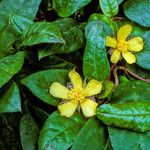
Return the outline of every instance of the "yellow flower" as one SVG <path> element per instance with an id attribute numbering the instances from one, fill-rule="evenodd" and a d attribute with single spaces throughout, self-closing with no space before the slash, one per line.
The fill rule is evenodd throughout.
<path id="1" fill-rule="evenodd" d="M 123 26 L 119 29 L 117 36 L 117 39 L 107 36 L 106 39 L 106 46 L 111 47 L 115 50 L 114 51 L 111 56 L 111 62 L 116 64 L 119 60 L 121 58 L 121 54 L 122 55 L 124 59 L 125 59 L 128 64 L 131 64 L 136 62 L 136 58 L 134 54 L 130 53 L 133 52 L 138 52 L 142 50 L 143 48 L 144 42 L 143 44 L 143 39 L 140 37 L 136 37 L 128 41 L 126 41 L 127 37 L 128 37 L 132 30 L 132 26 L 128 24 Z"/>
<path id="2" fill-rule="evenodd" d="M 67 102 L 63 104 L 60 104 L 58 107 L 59 110 L 61 115 L 64 116 L 69 117 L 73 115 L 73 114 L 76 110 L 79 104 L 81 108 L 84 115 L 84 116 L 89 117 L 95 115 L 95 112 L 98 104 L 90 99 L 90 96 L 96 95 L 96 94 L 100 93 L 100 92 L 102 88 L 102 83 L 98 81 L 93 79 L 89 81 L 89 82 L 84 89 L 83 85 L 82 80 L 79 74 L 74 70 L 73 70 L 69 72 L 69 77 L 73 86 L 74 87 L 70 90 L 58 82 L 53 82 L 50 88 L 50 94 L 54 96 L 54 97 L 61 98 L 65 100 L 67 100 Z"/>

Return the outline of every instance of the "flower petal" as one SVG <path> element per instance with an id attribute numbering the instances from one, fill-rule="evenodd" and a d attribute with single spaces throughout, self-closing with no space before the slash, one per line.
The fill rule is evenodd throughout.
<path id="1" fill-rule="evenodd" d="M 73 86 L 73 88 L 82 89 L 82 79 L 80 75 L 74 70 L 76 69 L 73 69 L 73 70 L 69 72 L 69 77 Z"/>
<path id="2" fill-rule="evenodd" d="M 71 101 L 68 102 L 60 105 L 59 104 L 58 108 L 60 112 L 61 116 L 71 117 L 77 108 L 78 107 L 78 103 L 75 103 Z"/>
<path id="3" fill-rule="evenodd" d="M 122 40 L 126 40 L 127 36 L 128 37 L 132 30 L 132 26 L 128 24 L 123 26 L 119 29 L 117 36 L 117 40 L 119 41 Z"/>
<path id="4" fill-rule="evenodd" d="M 113 38 L 109 36 L 106 36 L 106 46 L 110 47 L 115 48 L 117 47 L 117 43 L 116 39 Z"/>
<path id="5" fill-rule="evenodd" d="M 64 86 L 58 82 L 53 82 L 51 86 L 50 87 L 50 94 L 55 97 L 65 99 L 70 99 L 70 93 L 71 93 L 69 89 L 68 89 Z"/>
<path id="6" fill-rule="evenodd" d="M 85 99 L 85 102 L 82 102 L 80 105 L 83 113 L 85 117 L 89 117 L 95 115 L 95 112 L 98 105 L 97 103 L 89 99 Z"/>
<path id="7" fill-rule="evenodd" d="M 143 39 L 140 37 L 136 37 L 128 41 L 127 42 L 128 46 L 128 50 L 134 51 L 137 52 L 142 50 L 143 48 L 144 42 L 143 44 Z"/>
<path id="8" fill-rule="evenodd" d="M 102 82 L 98 81 L 94 79 L 93 79 L 89 81 L 84 90 L 84 94 L 85 98 L 87 96 L 92 96 L 97 94 L 100 93 L 100 92 L 102 88 Z"/>
<path id="9" fill-rule="evenodd" d="M 136 62 L 136 59 L 135 55 L 128 51 L 124 51 L 126 52 L 122 52 L 122 55 L 124 59 L 125 59 L 128 64 L 132 64 Z"/>
<path id="10" fill-rule="evenodd" d="M 121 55 L 120 51 L 116 49 L 117 50 L 113 50 L 115 51 L 113 52 L 110 59 L 112 63 L 116 64 L 119 60 L 121 56 Z"/>

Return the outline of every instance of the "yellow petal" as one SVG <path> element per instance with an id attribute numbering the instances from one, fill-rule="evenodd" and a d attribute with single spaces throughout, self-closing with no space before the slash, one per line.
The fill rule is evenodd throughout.
<path id="1" fill-rule="evenodd" d="M 80 75 L 74 70 L 76 69 L 73 69 L 73 70 L 69 72 L 69 77 L 73 86 L 73 88 L 82 89 L 82 79 Z"/>
<path id="2" fill-rule="evenodd" d="M 109 36 L 107 36 L 106 39 L 106 46 L 110 47 L 115 48 L 117 47 L 117 43 L 116 39 L 113 38 Z"/>
<path id="3" fill-rule="evenodd" d="M 120 51 L 116 49 L 117 50 L 114 50 L 113 54 L 112 54 L 110 59 L 112 63 L 116 64 L 119 60 L 121 56 L 121 55 Z"/>
<path id="4" fill-rule="evenodd" d="M 100 92 L 102 88 L 102 82 L 98 81 L 94 79 L 93 79 L 89 81 L 84 90 L 84 94 L 85 98 L 87 96 L 92 96 L 97 94 L 100 93 Z"/>
<path id="5" fill-rule="evenodd" d="M 78 106 L 78 104 L 71 101 L 68 102 L 60 105 L 59 104 L 58 108 L 60 112 L 61 116 L 71 117 L 77 108 Z"/>
<path id="6" fill-rule="evenodd" d="M 55 97 L 65 99 L 70 99 L 70 97 L 69 97 L 71 92 L 70 91 L 69 89 L 68 89 L 64 86 L 58 82 L 53 82 L 51 86 L 50 87 L 50 94 Z"/>
<path id="7" fill-rule="evenodd" d="M 122 55 L 124 59 L 125 59 L 128 64 L 132 64 L 136 62 L 136 58 L 135 55 L 128 51 L 124 52 L 123 51 Z"/>
<path id="8" fill-rule="evenodd" d="M 128 50 L 134 51 L 137 52 L 142 50 L 143 48 L 144 42 L 143 44 L 143 39 L 140 37 L 136 37 L 132 39 L 127 42 L 128 46 Z"/>
<path id="9" fill-rule="evenodd" d="M 119 41 L 122 40 L 126 40 L 127 36 L 128 37 L 132 30 L 132 26 L 128 24 L 123 26 L 119 29 L 117 36 L 117 40 Z"/>
<path id="10" fill-rule="evenodd" d="M 89 117 L 95 115 L 95 112 L 98 105 L 97 103 L 89 99 L 85 99 L 85 100 L 84 104 L 83 101 L 80 105 L 83 113 L 85 117 Z"/>

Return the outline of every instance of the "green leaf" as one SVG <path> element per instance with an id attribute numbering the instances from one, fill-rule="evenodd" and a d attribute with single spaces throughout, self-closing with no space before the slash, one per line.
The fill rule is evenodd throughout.
<path id="1" fill-rule="evenodd" d="M 52 23 L 56 24 L 54 25 L 56 26 L 60 29 L 63 35 L 64 41 L 65 39 L 65 44 L 58 43 L 56 44 L 51 45 L 47 48 L 45 48 L 41 50 L 39 50 L 39 55 L 46 56 L 51 55 L 49 54 L 62 53 L 68 53 L 73 52 L 78 50 L 83 46 L 84 40 L 84 35 L 78 24 L 77 25 L 76 21 L 70 18 L 65 18 L 63 19 L 59 19 Z"/>
<path id="2" fill-rule="evenodd" d="M 98 96 L 99 99 L 104 99 L 108 97 L 111 93 L 115 86 L 113 82 L 109 81 L 104 81 L 102 84 L 102 90 Z"/>
<path id="3" fill-rule="evenodd" d="M 93 145 L 94 146 L 94 150 L 104 150 L 105 136 L 105 131 L 103 126 L 99 121 L 98 122 L 96 118 L 93 118 L 89 119 L 78 134 L 76 138 L 73 146 L 71 150 L 89 150 L 93 149 Z"/>
<path id="4" fill-rule="evenodd" d="M 59 102 L 59 99 L 54 97 L 50 95 L 49 90 L 50 85 L 54 82 L 56 81 L 61 83 L 65 86 L 66 81 L 68 74 L 69 71 L 68 70 L 60 69 L 48 69 L 50 70 L 40 71 L 38 72 L 30 75 L 25 78 L 21 81 L 22 83 L 23 84 L 30 89 L 32 93 L 40 99 L 45 102 L 52 105 L 57 106 Z"/>
<path id="5" fill-rule="evenodd" d="M 123 1 L 124 0 L 117 0 L 118 4 L 121 4 Z"/>
<path id="6" fill-rule="evenodd" d="M 42 43 L 62 43 L 64 44 L 65 42 L 62 36 L 61 32 L 57 26 L 53 23 L 43 22 L 37 22 L 32 24 L 27 28 L 25 29 L 21 37 L 22 41 L 21 46 L 30 46 Z"/>
<path id="7" fill-rule="evenodd" d="M 63 32 L 63 36 L 66 43 L 64 45 L 60 44 L 58 44 L 52 45 L 51 50 L 52 51 L 53 49 L 54 53 L 69 53 L 79 50 L 81 47 L 82 49 L 84 39 L 84 35 L 82 31 L 77 24 L 76 26 L 75 26 L 71 28 L 67 31 Z"/>
<path id="8" fill-rule="evenodd" d="M 93 13 L 88 20 L 88 21 L 99 20 L 101 20 L 104 24 L 105 22 L 104 27 L 105 32 L 106 30 L 106 35 L 109 36 L 113 36 L 114 33 L 114 35 L 117 34 L 118 30 L 118 27 L 116 23 L 115 22 L 114 23 L 112 19 L 106 16 L 101 14 Z"/>
<path id="9" fill-rule="evenodd" d="M 117 0 L 99 0 L 100 6 L 104 14 L 105 15 L 109 17 L 111 17 L 115 16 L 118 12 L 118 4 Z"/>
<path id="10" fill-rule="evenodd" d="M 56 111 L 50 115 L 42 129 L 40 134 L 39 141 L 38 146 L 39 144 L 39 150 L 46 150 L 50 149 L 61 150 L 66 150 L 71 147 L 78 133 L 83 125 L 84 125 L 85 121 L 78 113 L 74 114 L 71 118 L 67 118 L 62 116 L 61 117 L 58 111 Z"/>
<path id="11" fill-rule="evenodd" d="M 135 132 L 123 129 L 109 127 L 109 135 L 113 149 L 116 150 L 148 150 L 150 146 L 150 132 L 142 133 Z"/>
<path id="12" fill-rule="evenodd" d="M 136 63 L 143 68 L 146 69 L 150 70 L 150 59 L 147 58 L 150 58 L 150 50 L 146 51 L 146 50 L 142 52 L 140 52 L 140 53 L 136 55 L 137 59 L 137 62 Z"/>
<path id="13" fill-rule="evenodd" d="M 54 0 L 52 1 L 53 7 L 57 12 L 60 17 L 68 17 L 79 10 L 80 9 L 85 6 L 92 1 L 90 0 L 64 0 L 66 1 L 62 0 Z"/>
<path id="14" fill-rule="evenodd" d="M 32 20 L 34 19 L 36 14 L 38 10 L 39 5 L 41 1 L 42 0 L 3 0 L 0 4 L 0 13 L 5 15 L 8 19 L 9 21 L 9 17 L 14 15 L 18 15 L 29 19 Z"/>
<path id="15" fill-rule="evenodd" d="M 127 17 L 131 20 L 145 27 L 150 27 L 150 1 L 148 0 L 140 1 L 142 0 L 128 0 L 124 5 L 124 12 Z"/>
<path id="16" fill-rule="evenodd" d="M 104 104 L 99 107 L 98 108 L 96 113 L 98 118 L 102 121 L 107 125 L 123 128 L 130 129 L 134 131 L 143 132 L 150 130 L 150 103 L 142 102 L 131 102 L 133 103 L 117 104 Z"/>
<path id="17" fill-rule="evenodd" d="M 8 32 L 15 34 L 13 35 L 17 36 L 21 35 L 23 31 L 33 23 L 32 21 L 28 19 L 21 16 L 15 15 L 11 17 L 10 18 L 9 22 L 11 23 L 7 26 L 7 31 L 10 31 Z"/>
<path id="18" fill-rule="evenodd" d="M 37 126 L 34 121 L 30 115 L 31 114 L 27 114 L 23 115 L 23 116 L 20 121 L 20 128 L 19 126 L 21 141 L 23 150 L 33 150 L 37 149 L 37 145 L 39 130 Z"/>
<path id="19" fill-rule="evenodd" d="M 21 99 L 18 86 L 17 87 L 16 83 L 13 83 L 9 88 L 8 90 L 4 92 L 2 90 L 0 93 L 0 111 L 1 113 L 12 112 L 21 112 Z"/>
<path id="20" fill-rule="evenodd" d="M 12 46 L 12 45 L 15 41 L 15 37 L 10 33 L 5 30 L 3 30 L 2 32 L 1 30 L 0 37 L 0 44 L 1 42 L 0 47 L 0 59 L 9 54 L 13 52 L 11 52 Z"/>
<path id="21" fill-rule="evenodd" d="M 40 60 L 40 66 L 46 69 L 51 68 L 57 68 L 62 69 L 60 68 L 65 69 L 63 68 L 67 69 L 71 69 L 76 68 L 76 66 L 68 61 L 66 61 L 66 60 L 54 55 L 50 55 L 50 56 L 44 58 Z"/>
<path id="22" fill-rule="evenodd" d="M 118 103 L 120 104 L 128 102 L 138 102 L 136 101 L 150 102 L 150 84 L 144 82 L 139 80 L 140 81 L 136 80 L 138 81 L 133 81 L 127 82 L 123 84 L 120 84 L 114 91 L 112 95 L 112 103 Z"/>
<path id="23" fill-rule="evenodd" d="M 16 54 L 8 56 L 0 60 L 0 88 L 6 83 L 21 69 L 24 62 L 24 58 L 25 56 L 24 52 L 17 52 Z"/>
<path id="24" fill-rule="evenodd" d="M 108 78 L 109 74 L 110 68 L 108 60 L 106 53 L 105 40 L 105 34 L 103 25 L 101 21 L 97 20 L 94 21 L 90 22 L 89 22 L 86 28 L 86 34 L 85 32 L 86 40 L 86 44 L 83 61 L 83 68 L 84 76 L 89 78 L 87 79 L 89 79 L 93 78 L 99 80 L 104 80 Z"/>

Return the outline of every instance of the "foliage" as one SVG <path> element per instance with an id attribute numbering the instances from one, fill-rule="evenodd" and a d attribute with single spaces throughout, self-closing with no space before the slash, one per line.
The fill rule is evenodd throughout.
<path id="1" fill-rule="evenodd" d="M 17 150 L 21 149 L 26 150 L 69 150 L 89 150 L 93 149 L 100 150 L 148 150 L 150 147 L 150 49 L 150 0 L 48 0 L 0 0 L 0 100 L 0 125 L 1 129 L 0 144 L 0 149 L 5 150 L 9 149 L 13 150 Z M 53 82 L 58 82 L 70 89 L 73 87 L 69 81 L 68 74 L 74 68 L 83 78 L 83 88 L 92 79 L 99 80 L 102 85 L 102 89 L 100 93 L 94 96 L 88 97 L 97 103 L 97 107 L 95 116 L 88 118 L 83 116 L 79 106 L 75 113 L 69 118 L 62 116 L 58 110 L 57 106 L 61 104 L 61 99 L 55 97 L 50 94 L 49 90 Z M 126 25 L 130 28 L 120 36 L 121 39 L 125 35 L 126 41 L 131 43 L 136 49 L 138 44 L 131 41 L 137 37 L 143 40 L 142 50 L 134 52 L 131 50 L 136 59 L 134 64 L 129 64 L 119 55 L 117 63 L 113 64 L 111 58 L 113 51 L 120 46 L 108 45 L 114 40 L 108 42 L 107 39 L 112 37 L 117 40 L 117 36 L 119 29 Z M 133 31 L 129 31 L 131 27 Z M 129 32 L 127 37 L 126 32 Z"/>

